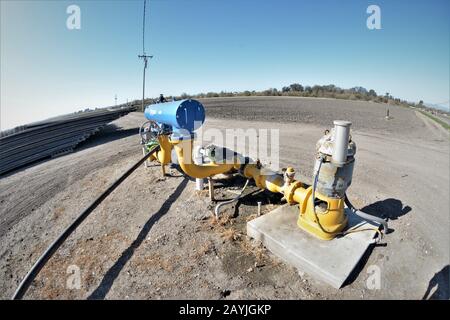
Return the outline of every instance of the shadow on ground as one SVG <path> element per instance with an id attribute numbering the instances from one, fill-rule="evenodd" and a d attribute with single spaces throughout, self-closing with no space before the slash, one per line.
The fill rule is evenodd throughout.
<path id="1" fill-rule="evenodd" d="M 387 220 L 387 221 L 396 220 L 410 212 L 413 209 L 407 205 L 403 205 L 402 201 L 397 199 L 389 198 L 384 200 L 375 202 L 376 203 L 371 204 L 360 209 L 362 212 Z M 394 232 L 395 230 L 391 228 L 387 231 L 388 234 Z"/>
<path id="2" fill-rule="evenodd" d="M 446 264 L 446 266 L 442 268 L 439 272 L 435 273 L 430 281 L 427 289 L 422 298 L 422 300 L 446 300 L 450 299 L 450 266 Z M 433 293 L 430 292 L 434 289 L 432 288 L 436 288 Z"/>
<path id="3" fill-rule="evenodd" d="M 256 185 L 253 179 L 250 179 L 246 189 L 245 189 L 240 198 L 223 209 L 224 211 L 228 207 L 234 208 L 231 217 L 236 218 L 239 214 L 241 205 L 254 207 L 257 206 L 259 201 L 261 205 L 274 204 L 282 204 L 282 194 L 274 193 L 264 189 L 259 189 Z M 228 178 L 218 179 L 214 179 L 215 195 L 214 205 L 223 202 L 231 200 L 237 197 L 245 184 L 247 179 L 240 175 L 235 175 Z M 230 187 L 235 188 L 235 193 L 230 193 L 226 192 Z"/>
<path id="4" fill-rule="evenodd" d="M 189 181 L 188 179 L 183 179 L 173 193 L 168 198 L 157 212 L 151 216 L 149 220 L 145 224 L 137 237 L 127 249 L 123 251 L 120 257 L 106 273 L 98 287 L 92 292 L 88 299 L 104 299 L 110 290 L 114 282 L 124 267 L 132 257 L 136 249 L 140 246 L 147 236 L 153 226 L 162 216 L 168 212 L 172 204 L 177 200 Z"/>
<path id="5" fill-rule="evenodd" d="M 410 206 L 406 205 L 404 206 L 401 200 L 396 199 L 392 198 L 387 199 L 375 202 L 362 208 L 361 211 L 371 215 L 385 219 L 391 220 L 395 220 L 408 213 L 412 210 Z M 366 251 L 343 285 L 344 287 L 354 282 L 359 276 L 361 272 L 364 268 L 375 247 L 379 246 L 379 247 L 388 245 L 386 243 L 372 244 Z M 393 232 L 393 229 L 389 228 L 389 233 Z"/>
<path id="6" fill-rule="evenodd" d="M 408 213 L 412 210 L 410 206 L 403 206 L 402 201 L 393 198 L 389 198 L 381 201 L 378 201 L 363 208 L 360 210 L 369 214 L 386 219 L 386 218 L 390 220 L 395 220 Z"/>

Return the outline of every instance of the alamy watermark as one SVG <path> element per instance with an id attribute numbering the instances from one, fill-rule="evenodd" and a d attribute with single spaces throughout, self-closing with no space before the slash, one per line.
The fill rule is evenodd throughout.
<path id="1" fill-rule="evenodd" d="M 375 265 L 369 265 L 367 269 L 367 274 L 369 274 L 368 278 L 366 280 L 366 287 L 370 290 L 379 290 L 381 287 L 381 270 L 379 266 Z"/>
<path id="2" fill-rule="evenodd" d="M 75 289 L 79 290 L 81 287 L 81 273 L 80 268 L 76 265 L 69 265 L 67 268 L 66 273 L 69 275 L 66 280 L 66 288 L 71 290 Z"/>
<path id="3" fill-rule="evenodd" d="M 240 163 L 255 163 L 258 159 L 268 169 L 275 171 L 280 170 L 280 151 L 279 144 L 280 142 L 279 129 L 271 128 L 260 128 L 256 129 L 251 127 L 230 129 L 209 128 L 205 129 L 200 122 L 194 126 L 197 128 L 193 138 L 191 133 L 185 130 L 180 129 L 174 134 L 182 140 L 187 140 L 194 139 L 193 147 L 199 146 L 204 147 L 213 153 L 207 154 L 216 163 L 223 163 L 227 164 Z M 185 143 L 182 148 L 189 148 L 190 143 Z M 189 157 L 186 157 L 185 162 L 190 161 Z M 189 154 L 190 150 L 185 150 L 186 154 Z"/>
<path id="4" fill-rule="evenodd" d="M 72 30 L 80 30 L 81 28 L 81 10 L 79 6 L 74 4 L 67 6 L 66 12 L 69 16 L 67 17 L 66 24 L 67 29 Z"/>
<path id="5" fill-rule="evenodd" d="M 370 14 L 366 21 L 366 25 L 369 30 L 377 30 L 381 29 L 381 10 L 379 6 L 377 5 L 369 5 L 366 10 L 367 14 Z"/>

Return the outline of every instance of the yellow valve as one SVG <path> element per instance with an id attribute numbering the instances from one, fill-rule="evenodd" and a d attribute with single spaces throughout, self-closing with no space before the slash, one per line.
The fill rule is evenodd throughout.
<path id="1" fill-rule="evenodd" d="M 287 167 L 286 172 L 288 174 L 294 174 L 295 172 L 294 168 L 290 167 Z"/>

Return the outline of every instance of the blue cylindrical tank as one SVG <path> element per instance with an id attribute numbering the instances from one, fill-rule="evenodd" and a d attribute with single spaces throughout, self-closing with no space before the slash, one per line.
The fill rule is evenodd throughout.
<path id="1" fill-rule="evenodd" d="M 187 100 L 182 100 L 149 105 L 145 109 L 145 117 L 150 120 L 160 123 L 172 126 L 173 128 L 180 129 L 184 129 L 192 132 L 201 127 L 205 120 L 205 113 L 203 105 L 199 101 L 192 99 L 185 99 Z"/>

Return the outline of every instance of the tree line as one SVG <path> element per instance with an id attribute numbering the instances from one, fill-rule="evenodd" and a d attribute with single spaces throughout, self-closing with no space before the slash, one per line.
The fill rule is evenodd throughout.
<path id="1" fill-rule="evenodd" d="M 169 101 L 173 99 L 179 100 L 182 99 L 195 98 L 199 99 L 204 98 L 229 97 L 262 96 L 284 96 L 305 97 L 328 98 L 352 100 L 369 101 L 380 103 L 385 103 L 393 105 L 408 106 L 413 106 L 421 108 L 426 108 L 422 100 L 416 103 L 393 97 L 389 92 L 383 94 L 379 94 L 374 90 L 358 86 L 347 89 L 341 88 L 332 84 L 328 85 L 317 85 L 311 86 L 294 83 L 280 89 L 272 88 L 260 91 L 255 90 L 210 92 L 194 94 L 183 93 L 178 96 L 165 96 Z M 134 100 L 128 105 L 134 105 L 139 108 L 142 100 Z M 158 98 L 149 98 L 144 102 L 146 104 L 157 102 Z"/>
<path id="2" fill-rule="evenodd" d="M 358 86 L 347 89 L 341 88 L 332 84 L 328 85 L 317 85 L 311 86 L 294 83 L 288 86 L 284 86 L 280 89 L 272 88 L 260 91 L 251 90 L 229 92 L 227 91 L 201 93 L 193 95 L 184 93 L 179 96 L 175 97 L 176 99 L 197 98 L 231 97 L 248 96 L 287 96 L 306 97 L 329 98 L 352 100 L 372 101 L 374 102 L 408 106 L 412 105 L 419 106 L 423 106 L 423 101 L 419 101 L 417 104 L 393 97 L 388 91 L 384 94 L 377 94 L 375 90 Z"/>

